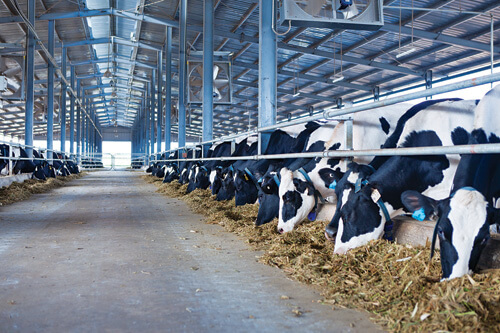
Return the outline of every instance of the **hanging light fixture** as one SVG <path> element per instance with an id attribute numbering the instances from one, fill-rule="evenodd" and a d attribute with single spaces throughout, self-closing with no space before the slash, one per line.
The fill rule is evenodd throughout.
<path id="1" fill-rule="evenodd" d="M 299 69 L 297 64 L 297 60 L 295 60 L 295 64 L 294 81 L 294 94 L 291 96 L 296 97 L 298 97 L 300 94 L 298 80 L 298 71 Z"/>
<path id="2" fill-rule="evenodd" d="M 333 40 L 334 46 L 334 52 L 333 50 L 334 56 L 334 74 L 332 79 L 332 83 L 340 82 L 340 81 L 344 80 L 344 76 L 342 74 L 342 33 L 339 35 L 341 36 L 340 51 L 340 57 L 341 55 L 340 64 L 340 74 L 337 74 L 336 71 L 336 66 L 335 47 L 335 39 Z"/>
<path id="3" fill-rule="evenodd" d="M 396 56 L 397 59 L 408 55 L 413 53 L 417 51 L 417 50 L 414 46 L 413 41 L 414 43 L 414 34 L 413 30 L 414 26 L 414 21 L 413 0 L 412 0 L 411 7 L 411 30 L 412 32 L 411 37 L 411 41 L 410 45 L 405 46 L 401 47 L 401 35 L 402 19 L 401 0 L 400 1 L 400 7 L 399 28 L 399 42 L 398 53 Z"/>
<path id="4" fill-rule="evenodd" d="M 107 66 L 107 70 L 103 73 L 104 77 L 108 78 L 112 76 L 112 74 L 109 68 L 110 58 L 110 51 L 111 37 L 108 33 L 109 42 L 108 40 L 108 53 Z"/>

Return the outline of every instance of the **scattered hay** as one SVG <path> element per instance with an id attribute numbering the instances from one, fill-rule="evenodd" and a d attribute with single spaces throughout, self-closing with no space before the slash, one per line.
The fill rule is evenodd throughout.
<path id="1" fill-rule="evenodd" d="M 325 239 L 324 232 L 326 222 L 304 223 L 292 232 L 281 235 L 276 232 L 276 220 L 257 228 L 254 224 L 258 210 L 258 205 L 235 206 L 234 201 L 217 202 L 208 190 L 196 190 L 186 196 L 186 185 L 181 186 L 175 181 L 170 184 L 155 183 L 160 186 L 158 192 L 174 197 L 182 198 L 197 213 L 205 215 L 208 223 L 219 224 L 227 230 L 246 238 L 250 245 L 265 252 L 260 258 L 261 262 L 281 268 L 289 275 L 302 282 L 316 286 L 322 293 L 324 303 L 334 306 L 366 310 L 372 314 L 372 318 L 385 329 L 393 331 L 422 332 L 439 331 L 500 332 L 500 270 L 493 270 L 484 274 L 477 274 L 439 283 L 440 271 L 439 253 L 428 263 L 430 252 L 429 248 L 395 244 L 382 240 L 374 241 L 345 255 L 333 255 L 333 244 Z"/>
<path id="2" fill-rule="evenodd" d="M 28 199 L 33 194 L 43 193 L 62 186 L 69 181 L 82 177 L 85 173 L 78 174 L 74 174 L 64 177 L 50 178 L 46 180 L 40 180 L 28 179 L 21 183 L 15 182 L 6 187 L 0 188 L 0 205 L 2 206 Z"/>

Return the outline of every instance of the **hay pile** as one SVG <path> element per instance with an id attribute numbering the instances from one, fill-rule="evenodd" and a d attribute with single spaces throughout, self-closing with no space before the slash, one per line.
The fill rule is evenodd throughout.
<path id="1" fill-rule="evenodd" d="M 299 281 L 316 286 L 324 297 L 323 302 L 334 307 L 345 307 L 370 311 L 373 319 L 385 329 L 393 331 L 426 332 L 439 330 L 477 332 L 481 331 L 500 332 L 500 271 L 495 271 L 460 278 L 438 284 L 440 273 L 439 252 L 429 266 L 428 261 L 430 253 L 428 247 L 415 247 L 395 244 L 382 240 L 374 241 L 363 247 L 350 251 L 347 255 L 333 256 L 333 244 L 324 238 L 325 222 L 304 223 L 292 232 L 282 235 L 276 233 L 276 220 L 258 228 L 254 226 L 258 205 L 234 206 L 234 201 L 216 202 L 209 191 L 196 190 L 186 196 L 186 187 L 174 182 L 159 185 L 159 192 L 182 198 L 195 212 L 205 215 L 208 223 L 220 224 L 226 229 L 246 238 L 249 244 L 265 252 L 260 258 L 261 262 L 280 268 Z"/>
<path id="2" fill-rule="evenodd" d="M 57 188 L 72 180 L 82 177 L 86 173 L 82 173 L 78 174 L 74 174 L 64 177 L 50 178 L 44 181 L 40 180 L 28 179 L 21 183 L 17 182 L 13 182 L 10 186 L 0 188 L 0 206 L 1 206 L 28 199 L 33 194 L 48 192 L 49 190 Z"/>

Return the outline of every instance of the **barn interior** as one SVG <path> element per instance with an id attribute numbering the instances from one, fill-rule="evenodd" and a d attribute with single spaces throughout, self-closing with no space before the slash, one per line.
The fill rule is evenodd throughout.
<path id="1" fill-rule="evenodd" d="M 86 170 L 100 169 L 84 181 L 57 191 L 58 204 L 53 206 L 49 193 L 34 199 L 37 206 L 20 203 L 0 209 L 0 261 L 6 270 L 0 280 L 4 301 L 0 306 L 0 327 L 6 330 L 102 331 L 107 329 L 121 331 L 211 331 L 330 330 L 332 319 L 342 328 L 363 331 L 378 330 L 365 314 L 340 310 L 335 316 L 320 307 L 310 306 L 311 315 L 291 317 L 287 309 L 301 307 L 318 296 L 291 284 L 280 284 L 285 278 L 274 271 L 251 265 L 254 253 L 238 245 L 229 250 L 228 242 L 235 244 L 240 240 L 230 235 L 216 237 L 217 229 L 193 223 L 200 217 L 186 212 L 179 200 L 168 199 L 169 210 L 163 211 L 166 199 L 156 196 L 129 171 L 147 167 L 177 150 L 181 160 L 190 147 L 203 147 L 205 153 L 214 142 L 232 141 L 251 134 L 259 136 L 259 155 L 265 150 L 271 130 L 315 120 L 348 120 L 352 113 L 403 102 L 414 103 L 443 96 L 479 99 L 500 80 L 500 2 L 496 0 L 465 1 L 455 0 L 28 0 L 0 0 L 0 144 L 23 148 L 30 159 L 36 149 L 50 162 L 63 156 Z M 265 288 L 238 289 L 261 277 Z M 22 179 L 11 173 L 0 177 L 1 185 Z M 483 153 L 500 153 L 498 146 L 485 143 Z M 173 289 L 165 291 L 156 276 L 164 276 Z M 217 248 L 227 249 L 227 262 L 219 261 Z M 205 287 L 198 286 L 201 271 L 210 276 Z M 152 221 L 171 220 L 170 226 L 152 226 Z M 279 297 L 294 294 L 288 306 Z M 208 243 L 202 252 L 192 252 L 193 247 Z M 147 198 L 145 206 L 138 206 L 137 197 Z M 237 298 L 249 300 L 246 308 Z M 78 312 L 83 314 L 79 320 L 72 317 Z M 120 285 L 118 276 L 128 276 Z M 61 258 L 52 266 L 50 258 Z M 240 252 L 246 260 L 238 263 Z M 45 260 L 29 262 L 40 256 Z"/>

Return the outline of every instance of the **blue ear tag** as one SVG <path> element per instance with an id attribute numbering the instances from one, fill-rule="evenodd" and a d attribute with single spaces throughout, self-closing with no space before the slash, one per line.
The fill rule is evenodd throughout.
<path id="1" fill-rule="evenodd" d="M 308 215 L 308 220 L 312 222 L 316 220 L 317 214 L 316 212 L 310 212 Z"/>
<path id="2" fill-rule="evenodd" d="M 355 193 L 359 192 L 361 189 L 361 179 L 358 179 L 355 184 Z"/>
<path id="3" fill-rule="evenodd" d="M 337 183 L 335 179 L 329 186 L 329 189 L 335 190 Z"/>
<path id="4" fill-rule="evenodd" d="M 423 221 L 426 217 L 424 209 L 425 208 L 421 208 L 413 212 L 412 217 L 417 220 L 419 221 Z"/>

